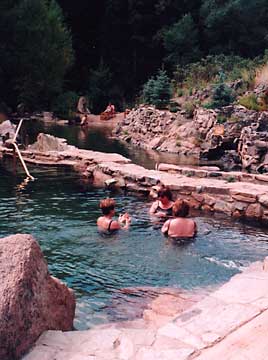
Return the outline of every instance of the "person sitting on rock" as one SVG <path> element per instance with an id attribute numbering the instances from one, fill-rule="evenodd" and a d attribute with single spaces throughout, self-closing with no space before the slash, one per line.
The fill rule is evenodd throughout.
<path id="1" fill-rule="evenodd" d="M 89 119 L 89 115 L 91 114 L 90 110 L 88 109 L 88 105 L 86 97 L 82 96 L 81 98 L 80 96 L 77 107 L 77 111 L 80 116 L 81 122 L 80 124 L 83 125 L 85 125 Z"/>
<path id="2" fill-rule="evenodd" d="M 128 213 L 119 216 L 118 220 L 112 219 L 115 215 L 115 204 L 116 206 L 115 200 L 110 198 L 106 198 L 106 199 L 100 201 L 100 209 L 102 210 L 103 216 L 99 217 L 97 221 L 97 225 L 99 230 L 103 233 L 108 234 L 112 234 L 120 229 L 128 229 L 130 225 L 131 221 L 131 218 Z"/>
<path id="3" fill-rule="evenodd" d="M 175 201 L 175 202 L 172 208 L 172 213 L 174 217 L 173 219 L 170 219 L 165 222 L 161 229 L 162 233 L 170 238 L 175 239 L 188 239 L 192 238 L 196 235 L 197 231 L 197 227 L 195 221 L 191 219 L 186 219 L 189 213 L 189 207 L 188 203 L 184 200 L 179 199 Z"/>
<path id="4" fill-rule="evenodd" d="M 114 117 L 115 115 L 115 106 L 112 104 L 110 102 L 104 112 L 109 114 L 110 117 Z"/>
<path id="5" fill-rule="evenodd" d="M 149 212 L 153 215 L 163 218 L 170 217 L 172 216 L 172 207 L 174 203 L 172 200 L 172 194 L 169 188 L 167 187 L 161 187 L 159 191 L 158 192 L 158 200 L 155 201 L 152 205 Z"/>

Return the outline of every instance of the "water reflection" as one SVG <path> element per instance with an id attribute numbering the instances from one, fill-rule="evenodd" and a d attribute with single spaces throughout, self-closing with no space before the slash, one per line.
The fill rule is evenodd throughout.
<path id="1" fill-rule="evenodd" d="M 58 137 L 65 138 L 70 145 L 73 145 L 83 149 L 87 149 L 104 152 L 113 153 L 118 153 L 131 159 L 135 163 L 150 169 L 154 169 L 156 163 L 165 162 L 164 163 L 198 165 L 199 161 L 195 157 L 176 154 L 162 153 L 155 151 L 141 149 L 119 141 L 111 137 L 112 128 L 108 125 L 97 124 L 93 124 L 89 127 L 82 128 L 79 126 L 65 126 L 53 124 L 46 124 L 39 122 L 29 122 L 25 124 L 31 143 L 35 141 L 39 132 L 45 132 Z"/>

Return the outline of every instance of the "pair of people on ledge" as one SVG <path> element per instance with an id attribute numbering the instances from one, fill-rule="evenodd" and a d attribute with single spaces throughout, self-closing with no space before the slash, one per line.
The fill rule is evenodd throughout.
<path id="1" fill-rule="evenodd" d="M 166 220 L 161 229 L 162 233 L 172 239 L 189 239 L 194 237 L 197 232 L 197 227 L 195 221 L 186 217 L 189 215 L 189 205 L 185 200 L 177 199 L 174 203 L 172 200 L 172 196 L 171 192 L 168 188 L 162 187 L 158 192 L 158 198 L 152 205 L 150 209 L 150 214 Z M 107 233 L 112 233 L 120 229 L 128 229 L 131 223 L 131 218 L 128 213 L 119 216 L 118 220 L 114 220 L 115 212 L 115 200 L 107 198 L 101 201 L 100 205 L 103 215 L 97 220 L 97 224 L 100 231 Z"/>

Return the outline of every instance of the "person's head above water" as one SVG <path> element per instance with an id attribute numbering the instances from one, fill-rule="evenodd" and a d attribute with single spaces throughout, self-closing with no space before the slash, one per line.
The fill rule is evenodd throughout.
<path id="1" fill-rule="evenodd" d="M 169 188 L 167 187 L 162 187 L 158 192 L 158 197 L 160 201 L 164 204 L 169 203 L 171 200 L 172 202 L 172 194 Z"/>
<path id="2" fill-rule="evenodd" d="M 115 211 L 115 207 L 116 203 L 114 199 L 110 198 L 107 198 L 100 201 L 100 208 L 102 211 L 103 215 L 113 215 Z"/>
<path id="3" fill-rule="evenodd" d="M 186 201 L 181 199 L 177 199 L 174 204 L 172 208 L 172 212 L 174 217 L 187 217 L 189 213 L 189 206 L 187 202 Z"/>

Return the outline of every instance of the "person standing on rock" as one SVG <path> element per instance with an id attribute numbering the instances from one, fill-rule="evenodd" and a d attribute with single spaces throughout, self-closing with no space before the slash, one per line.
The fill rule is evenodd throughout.
<path id="1" fill-rule="evenodd" d="M 107 234 L 112 234 L 121 229 L 128 229 L 130 225 L 131 221 L 131 218 L 128 213 L 119 216 L 118 220 L 113 219 L 115 215 L 115 204 L 116 206 L 115 200 L 110 198 L 106 198 L 106 199 L 100 201 L 100 209 L 102 210 L 103 216 L 99 217 L 97 221 L 97 225 L 100 232 Z"/>
<path id="2" fill-rule="evenodd" d="M 81 121 L 81 126 L 85 125 L 89 119 L 89 115 L 91 114 L 89 109 L 88 108 L 88 103 L 86 97 L 82 96 L 81 98 L 80 96 L 77 107 L 77 111 L 80 117 Z"/>
<path id="3" fill-rule="evenodd" d="M 158 217 L 163 218 L 171 217 L 172 215 L 172 207 L 174 203 L 172 199 L 172 194 L 169 188 L 167 187 L 162 187 L 158 192 L 158 198 L 152 205 L 150 209 L 150 214 Z"/>

